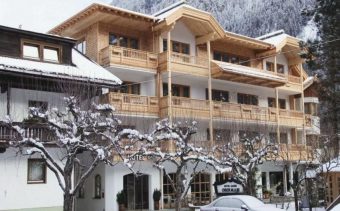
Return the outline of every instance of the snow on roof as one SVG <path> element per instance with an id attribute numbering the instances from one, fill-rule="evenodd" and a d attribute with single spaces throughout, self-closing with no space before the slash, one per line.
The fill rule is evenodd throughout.
<path id="1" fill-rule="evenodd" d="M 305 90 L 306 89 L 312 85 L 315 79 L 315 76 L 310 76 L 303 82 L 303 86 Z"/>
<path id="2" fill-rule="evenodd" d="M 221 68 L 226 71 L 231 72 L 237 73 L 238 74 L 242 74 L 250 76 L 259 78 L 263 78 L 281 82 L 285 82 L 286 80 L 286 79 L 279 76 L 268 73 L 261 71 L 258 70 L 258 69 L 240 65 L 236 65 L 229 63 L 224 62 L 212 61 L 216 64 Z"/>
<path id="3" fill-rule="evenodd" d="M 114 6 L 109 4 L 101 3 L 103 2 L 96 2 L 89 6 L 90 7 L 94 5 L 99 5 L 117 10 L 127 13 L 139 16 L 146 18 L 152 19 L 156 19 L 155 18 L 153 15 L 149 15 L 142 13 L 126 9 L 119 7 Z"/>
<path id="4" fill-rule="evenodd" d="M 272 32 L 256 38 L 257 40 L 261 40 L 268 43 L 275 45 L 276 47 L 280 45 L 282 42 L 288 38 L 293 38 L 291 39 L 299 40 L 295 37 L 291 36 L 287 34 L 286 34 L 284 30 L 277 30 L 279 31 Z"/>
<path id="5" fill-rule="evenodd" d="M 72 48 L 72 61 L 75 66 L 69 65 L 58 64 L 35 61 L 17 58 L 12 58 L 8 57 L 0 56 L 0 69 L 12 72 L 21 73 L 51 77 L 55 77 L 74 80 L 88 81 L 101 84 L 112 85 L 121 84 L 121 80 L 108 71 L 104 68 L 90 60 L 76 50 Z"/>
<path id="6" fill-rule="evenodd" d="M 189 8 L 189 9 L 205 13 L 211 15 L 211 13 L 201 10 L 198 9 L 187 4 L 185 0 L 181 0 L 183 1 L 179 1 L 159 11 L 153 14 L 153 16 L 159 20 L 163 20 L 164 19 L 173 13 L 181 8 Z"/>
<path id="7" fill-rule="evenodd" d="M 323 172 L 328 172 L 326 171 L 333 172 L 340 172 L 340 157 L 336 157 L 338 158 L 335 158 L 332 160 L 328 162 L 323 164 L 322 166 L 323 170 Z"/>

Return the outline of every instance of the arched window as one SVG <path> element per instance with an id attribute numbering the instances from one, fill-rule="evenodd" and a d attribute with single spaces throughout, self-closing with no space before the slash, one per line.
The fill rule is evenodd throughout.
<path id="1" fill-rule="evenodd" d="M 101 191 L 102 193 L 101 186 L 101 177 L 100 175 L 96 175 L 95 178 L 95 190 L 94 188 L 95 193 L 94 198 L 100 199 L 101 197 Z"/>

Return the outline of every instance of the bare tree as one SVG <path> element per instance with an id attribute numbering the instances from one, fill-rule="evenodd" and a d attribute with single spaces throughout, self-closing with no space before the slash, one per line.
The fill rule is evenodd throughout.
<path id="1" fill-rule="evenodd" d="M 74 204 L 74 198 L 77 192 L 99 163 L 104 163 L 112 166 L 112 152 L 119 156 L 123 160 L 127 167 L 132 168 L 128 159 L 124 159 L 124 149 L 121 144 L 121 140 L 128 138 L 136 139 L 143 138 L 137 131 L 128 129 L 118 130 L 120 122 L 114 115 L 114 109 L 109 105 L 93 105 L 88 111 L 81 110 L 75 97 L 65 98 L 66 106 L 66 112 L 62 112 L 55 108 L 50 112 L 42 112 L 37 108 L 30 108 L 29 115 L 45 125 L 54 138 L 47 140 L 29 137 L 25 133 L 25 129 L 18 125 L 13 123 L 9 117 L 3 123 L 14 132 L 15 136 L 9 142 L 9 146 L 17 148 L 19 153 L 30 156 L 30 155 L 37 154 L 44 160 L 48 168 L 53 172 L 57 179 L 64 196 L 63 211 L 72 211 Z M 73 180 L 74 168 L 76 164 L 81 167 L 83 167 L 83 171 L 78 172 L 80 178 L 76 181 Z M 84 153 L 92 158 L 91 162 L 85 164 L 78 156 Z M 60 149 L 63 155 L 63 158 L 53 156 L 52 149 Z"/>
<path id="2" fill-rule="evenodd" d="M 171 124 L 166 120 L 162 120 L 156 124 L 156 129 L 152 132 L 138 152 L 132 156 L 139 154 L 147 156 L 153 161 L 155 166 L 160 169 L 163 170 L 175 193 L 175 209 L 180 211 L 182 202 L 183 202 L 194 179 L 197 174 L 209 166 L 213 169 L 222 172 L 230 169 L 230 165 L 228 161 L 219 159 L 212 152 L 195 145 L 192 140 L 193 136 L 197 131 L 197 122 Z M 175 166 L 175 178 L 170 177 L 170 172 L 167 171 L 164 165 L 168 163 Z M 192 168 L 192 174 L 185 176 L 186 170 L 190 165 Z M 169 148 L 164 146 L 170 146 Z"/>
<path id="3" fill-rule="evenodd" d="M 245 134 L 245 136 L 240 138 L 240 142 L 236 143 L 230 143 L 221 147 L 220 149 L 223 153 L 224 159 L 232 164 L 232 171 L 236 178 L 240 180 L 245 188 L 247 193 L 251 195 L 256 196 L 256 181 L 255 174 L 257 170 L 258 166 L 262 164 L 264 160 L 269 159 L 275 159 L 277 155 L 277 146 L 271 143 L 267 137 L 263 135 Z"/>

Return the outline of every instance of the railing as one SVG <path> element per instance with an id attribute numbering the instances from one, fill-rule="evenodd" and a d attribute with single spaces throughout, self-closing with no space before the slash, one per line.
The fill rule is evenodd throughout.
<path id="1" fill-rule="evenodd" d="M 309 146 L 302 144 L 279 144 L 279 158 L 277 159 L 296 160 L 304 160 L 313 159 L 312 154 L 313 154 L 313 150 L 311 146 Z"/>
<path id="2" fill-rule="evenodd" d="M 243 120 L 266 121 L 277 122 L 277 112 L 276 108 L 261 107 L 253 105 L 236 104 L 236 103 L 221 102 L 213 101 L 213 117 L 222 117 L 226 118 Z M 175 116 L 190 116 L 202 118 L 209 118 L 210 116 L 209 101 L 205 100 L 186 98 L 182 97 L 178 97 L 172 96 L 172 114 Z M 303 126 L 303 113 L 299 111 L 294 111 L 290 110 L 280 109 L 279 112 L 279 116 L 282 121 L 283 125 L 295 125 Z M 161 98 L 160 102 L 161 116 L 163 117 L 169 114 L 164 110 L 168 109 L 168 96 Z"/>
<path id="3" fill-rule="evenodd" d="M 119 112 L 127 112 L 149 114 L 158 116 L 159 110 L 159 106 L 158 99 L 157 97 L 147 96 L 143 96 L 131 94 L 120 93 L 110 92 L 102 97 L 101 100 L 102 103 L 108 103 L 115 107 L 118 113 Z"/>
<path id="4" fill-rule="evenodd" d="M 288 76 L 288 81 L 294 83 L 301 83 L 301 78 L 297 76 L 289 75 Z"/>
<path id="5" fill-rule="evenodd" d="M 47 142 L 51 142 L 56 140 L 56 138 L 54 134 L 50 130 L 47 126 L 46 124 L 40 123 L 21 123 L 17 122 L 12 124 L 18 126 L 22 129 L 24 130 L 24 137 L 26 138 L 30 138 L 39 139 L 40 141 Z M 19 134 L 14 130 L 5 124 L 0 124 L 0 141 L 7 141 L 16 140 L 19 138 Z"/>
<path id="6" fill-rule="evenodd" d="M 119 64 L 133 66 L 146 68 L 155 69 L 158 67 L 158 55 L 155 53 L 140 50 L 127 48 L 116 46 L 110 45 L 100 51 L 100 64 L 104 66 L 108 66 L 112 64 Z"/>
<path id="7" fill-rule="evenodd" d="M 173 52 L 171 54 L 171 62 L 184 63 L 195 65 L 199 66 L 208 67 L 208 59 L 203 57 L 192 56 L 190 55 Z"/>

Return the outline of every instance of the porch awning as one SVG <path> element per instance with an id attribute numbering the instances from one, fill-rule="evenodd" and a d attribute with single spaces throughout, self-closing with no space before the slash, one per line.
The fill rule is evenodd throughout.
<path id="1" fill-rule="evenodd" d="M 270 72 L 258 69 L 245 66 L 239 65 L 223 62 L 216 61 L 212 61 L 212 77 L 216 79 L 226 80 L 235 82 L 244 83 L 260 86 L 270 87 L 273 88 L 285 85 L 287 80 L 284 76 L 280 76 Z"/>

